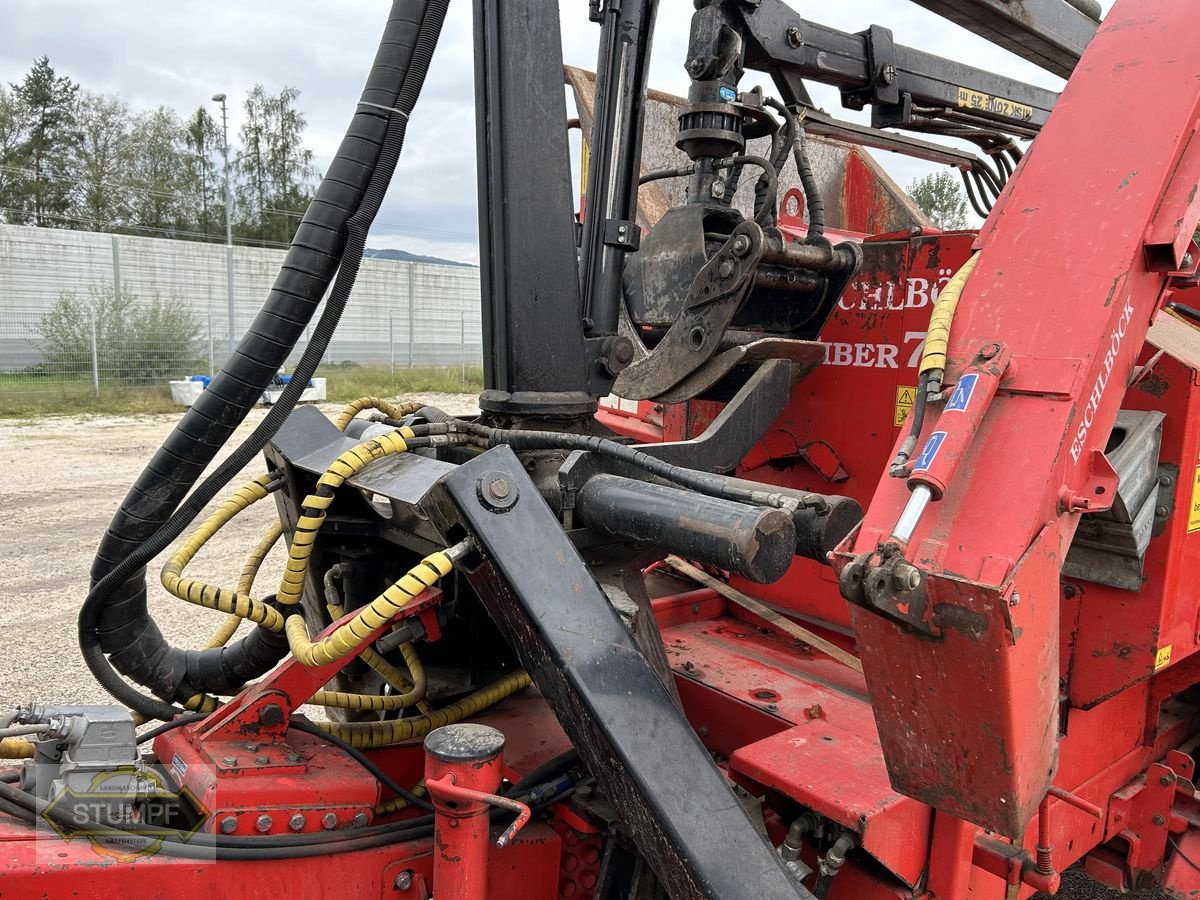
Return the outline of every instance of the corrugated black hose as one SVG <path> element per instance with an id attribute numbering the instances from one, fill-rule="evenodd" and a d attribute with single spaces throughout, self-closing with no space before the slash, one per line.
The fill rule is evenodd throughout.
<path id="1" fill-rule="evenodd" d="M 79 613 L 79 640 L 84 659 L 97 679 L 117 700 L 145 715 L 166 719 L 180 713 L 169 701 L 185 701 L 199 693 L 235 690 L 247 680 L 268 671 L 288 650 L 284 636 L 259 629 L 228 648 L 188 652 L 169 645 L 148 613 L 144 566 L 170 544 L 222 488 L 263 449 L 293 408 L 328 345 L 355 280 L 369 227 L 381 204 L 403 144 L 408 117 L 422 88 L 450 0 L 394 0 L 379 49 L 352 123 L 295 236 L 271 294 L 229 361 L 176 427 L 138 479 L 110 525 L 92 567 L 93 586 Z M 247 440 L 176 508 L 272 379 L 312 317 L 336 271 L 338 276 L 303 356 L 281 398 Z M 146 696 L 123 681 L 118 672 L 151 689 L 162 701 Z"/>

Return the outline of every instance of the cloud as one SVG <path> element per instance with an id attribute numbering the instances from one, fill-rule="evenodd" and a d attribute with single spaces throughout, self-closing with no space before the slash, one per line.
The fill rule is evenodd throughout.
<path id="1" fill-rule="evenodd" d="M 300 105 L 308 120 L 307 140 L 323 166 L 335 152 L 372 60 L 388 4 L 383 0 L 256 0 L 180 0 L 170 3 L 141 0 L 100 4 L 84 0 L 5 0 L 3 34 L 0 38 L 0 81 L 18 81 L 35 57 L 47 53 L 58 70 L 93 90 L 118 94 L 136 110 L 168 105 L 186 114 L 218 91 L 230 95 L 231 133 L 240 125 L 240 98 L 257 82 L 274 91 L 286 84 L 301 89 Z M 396 246 L 468 260 L 477 260 L 471 2 L 454 0 L 421 100 L 412 120 L 403 159 L 372 235 L 372 246 Z M 922 9 L 888 0 L 860 0 L 854 3 L 806 5 L 796 0 L 793 6 L 832 27 L 854 32 L 876 23 L 892 28 L 896 41 L 1059 90 L 1060 80 Z M 683 67 L 691 0 L 662 0 L 653 48 L 651 84 L 663 90 L 685 94 L 688 82 Z M 587 5 L 580 0 L 561 2 L 565 61 L 586 68 L 595 68 L 598 27 L 587 20 Z M 933 167 L 885 153 L 879 159 L 902 185 Z M 841 109 L 835 91 L 814 86 L 814 98 L 833 114 L 862 121 L 863 117 Z M 767 77 L 749 72 L 742 84 L 769 83 Z"/>

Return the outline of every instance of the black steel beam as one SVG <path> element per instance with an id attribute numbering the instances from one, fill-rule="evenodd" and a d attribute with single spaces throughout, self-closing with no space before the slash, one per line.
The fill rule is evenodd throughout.
<path id="1" fill-rule="evenodd" d="M 1086 47 L 1098 29 L 1099 21 L 1065 0 L 928 0 L 912 0 L 917 4 L 971 31 L 1064 79 L 1069 78 Z"/>
<path id="2" fill-rule="evenodd" d="M 619 814 L 622 825 L 672 897 L 784 900 L 813 896 L 790 880 L 777 854 L 757 832 L 723 776 L 608 601 L 514 453 L 508 447 L 497 447 L 456 469 L 431 492 L 427 512 L 449 540 L 460 539 L 464 530 L 476 540 L 483 560 L 467 576 Z"/>
<path id="3" fill-rule="evenodd" d="M 1022 133 L 1029 129 L 1037 130 L 1044 124 L 1058 97 L 1055 92 L 892 42 L 890 32 L 876 27 L 859 34 L 846 33 L 803 19 L 782 0 L 762 0 L 758 6 L 738 5 L 744 19 L 749 40 L 745 56 L 745 67 L 774 74 L 806 78 L 839 87 L 848 106 L 875 104 L 902 106 L 910 101 L 913 106 L 952 109 L 986 121 L 1002 129 L 1011 125 Z"/>
<path id="4" fill-rule="evenodd" d="M 558 0 L 475 0 L 476 105 L 485 388 L 479 402 L 486 412 L 543 415 L 581 415 L 596 409 L 589 382 L 591 366 L 583 334 L 574 233 Z"/>

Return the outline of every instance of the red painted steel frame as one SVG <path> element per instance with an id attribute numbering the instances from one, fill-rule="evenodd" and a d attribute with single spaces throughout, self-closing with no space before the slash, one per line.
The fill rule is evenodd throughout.
<path id="1" fill-rule="evenodd" d="M 952 383 L 982 348 L 999 343 L 1013 354 L 1002 383 L 942 500 L 929 506 L 906 552 L 928 574 L 925 589 L 942 633 L 931 638 L 867 609 L 855 608 L 852 617 L 892 784 L 906 794 L 1009 836 L 1022 835 L 1057 769 L 1061 601 L 1058 572 L 1088 497 L 1094 502 L 1113 477 L 1102 454 L 1137 358 L 1167 285 L 1167 274 L 1180 269 L 1198 219 L 1195 173 L 1200 167 L 1200 141 L 1193 140 L 1200 108 L 1200 20 L 1188 0 L 1121 0 L 1089 47 L 1048 123 L 980 236 L 981 259 L 957 309 L 950 348 L 949 379 Z M 887 541 L 908 498 L 908 485 L 886 477 L 879 483 L 860 531 L 844 545 L 838 567 Z M 964 421 L 933 410 L 923 440 L 936 430 L 954 433 Z M 1177 517 L 1172 539 L 1186 539 Z M 1076 658 L 1103 648 L 1075 647 Z"/>

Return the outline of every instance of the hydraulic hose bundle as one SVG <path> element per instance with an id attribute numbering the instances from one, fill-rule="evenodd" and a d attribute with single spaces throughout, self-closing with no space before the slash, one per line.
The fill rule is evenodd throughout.
<path id="1" fill-rule="evenodd" d="M 97 679 L 116 699 L 145 715 L 169 719 L 179 712 L 172 702 L 188 703 L 205 692 L 229 691 L 271 668 L 288 650 L 284 637 L 260 627 L 233 645 L 188 652 L 169 645 L 148 613 L 144 566 L 169 545 L 217 492 L 262 449 L 291 410 L 327 346 L 355 279 L 369 225 L 379 208 L 404 141 L 407 120 L 421 90 L 446 13 L 449 0 L 394 0 L 378 53 L 347 134 L 298 229 L 270 296 L 226 365 L 176 427 L 133 486 L 109 527 L 92 566 L 93 586 L 80 611 L 79 633 L 82 656 Z M 176 510 L 204 470 L 256 402 L 300 337 L 337 272 L 337 280 L 300 363 L 282 398 L 248 440 Z M 148 697 L 124 682 L 118 672 L 149 688 L 160 700 Z"/>

